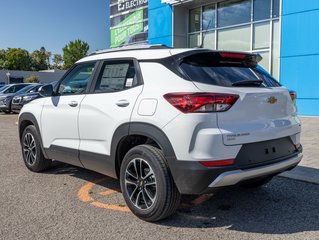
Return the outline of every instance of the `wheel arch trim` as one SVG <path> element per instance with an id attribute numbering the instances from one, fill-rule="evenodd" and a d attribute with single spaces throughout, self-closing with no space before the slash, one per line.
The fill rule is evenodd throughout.
<path id="1" fill-rule="evenodd" d="M 21 128 L 22 128 L 22 123 L 26 121 L 31 122 L 34 127 L 35 125 L 35 127 L 37 131 L 40 142 L 41 147 L 43 154 L 45 158 L 49 158 L 48 157 L 43 146 L 42 138 L 40 128 L 38 122 L 36 118 L 33 114 L 29 113 L 22 113 L 19 117 L 18 125 L 19 135 L 19 139 L 21 142 L 21 139 L 23 132 Z"/>

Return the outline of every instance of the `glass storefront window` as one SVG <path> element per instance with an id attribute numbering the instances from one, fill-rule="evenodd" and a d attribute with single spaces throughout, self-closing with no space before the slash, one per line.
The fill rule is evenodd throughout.
<path id="1" fill-rule="evenodd" d="M 262 59 L 258 64 L 267 71 L 269 72 L 270 71 L 269 62 L 269 52 L 260 52 L 259 54 L 261 55 Z"/>
<path id="2" fill-rule="evenodd" d="M 222 2 L 218 4 L 218 27 L 222 27 L 239 24 L 251 22 L 251 1 L 249 0 L 231 0 L 233 1 Z"/>
<path id="3" fill-rule="evenodd" d="M 196 32 L 201 30 L 201 8 L 197 8 L 190 11 L 189 20 L 189 32 Z"/>
<path id="4" fill-rule="evenodd" d="M 245 26 L 228 29 L 218 31 L 218 49 L 221 50 L 227 50 L 246 51 L 250 51 L 251 34 L 250 25 L 246 26 Z"/>
<path id="5" fill-rule="evenodd" d="M 279 60 L 280 56 L 279 47 L 279 36 L 280 26 L 279 21 L 274 21 L 273 24 L 273 31 L 272 48 L 273 48 L 272 53 L 272 73 L 278 80 L 279 76 Z"/>
<path id="6" fill-rule="evenodd" d="M 254 24 L 253 30 L 254 32 L 253 44 L 253 48 L 254 50 L 259 49 L 269 48 L 270 46 L 270 24 L 269 22 L 265 22 L 265 23 Z"/>
<path id="7" fill-rule="evenodd" d="M 275 18 L 279 17 L 280 13 L 279 14 L 280 10 L 280 0 L 273 0 L 273 12 L 272 17 Z"/>
<path id="8" fill-rule="evenodd" d="M 254 15 L 254 21 L 262 20 L 271 18 L 270 17 L 271 1 L 272 0 L 254 0 L 254 5 L 253 9 Z"/>
<path id="9" fill-rule="evenodd" d="M 198 1 L 198 6 L 204 2 L 211 3 L 189 10 L 189 27 L 188 38 L 185 38 L 184 44 L 188 40 L 188 47 L 200 47 L 203 41 L 203 47 L 211 49 L 237 51 L 244 51 L 252 53 L 258 52 L 262 55 L 263 59 L 260 64 L 278 78 L 279 73 L 280 55 L 280 23 L 279 19 L 280 15 L 280 6 L 281 0 L 218 0 L 214 1 Z"/>
<path id="10" fill-rule="evenodd" d="M 204 48 L 215 49 L 215 31 L 210 31 L 212 32 L 204 32 L 203 35 L 203 46 Z"/>
<path id="11" fill-rule="evenodd" d="M 216 12 L 215 9 L 215 5 L 208 5 L 203 7 L 203 15 L 202 26 L 202 30 L 204 31 L 215 28 L 215 16 Z"/>
<path id="12" fill-rule="evenodd" d="M 197 34 L 190 34 L 189 37 L 189 47 L 191 48 L 195 48 L 200 46 L 201 44 L 200 38 L 200 34 L 199 33 Z"/>

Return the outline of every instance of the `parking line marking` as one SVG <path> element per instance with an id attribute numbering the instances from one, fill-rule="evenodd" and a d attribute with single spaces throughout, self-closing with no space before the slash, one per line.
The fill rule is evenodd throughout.
<path id="1" fill-rule="evenodd" d="M 83 202 L 88 203 L 93 206 L 106 209 L 125 212 L 130 212 L 130 209 L 126 206 L 109 204 L 96 201 L 91 195 L 92 193 L 92 188 L 97 184 L 106 180 L 111 179 L 107 177 L 97 179 L 88 183 L 81 187 L 78 193 L 78 198 Z M 205 194 L 198 197 L 189 203 L 181 203 L 180 208 L 189 208 L 197 206 L 202 204 L 210 199 L 213 195 L 214 194 Z M 99 193 L 97 193 L 103 196 L 107 196 L 118 192 L 118 191 L 110 189 L 107 190 Z"/>
<path id="2" fill-rule="evenodd" d="M 114 190 L 108 190 L 106 191 L 98 193 L 103 196 L 109 195 L 118 192 Z"/>
<path id="3" fill-rule="evenodd" d="M 113 210 L 117 211 L 130 212 L 129 208 L 126 206 L 120 206 L 107 204 L 99 202 L 93 202 L 89 204 L 91 204 L 91 205 L 102 208 L 107 209 Z"/>
<path id="4" fill-rule="evenodd" d="M 98 202 L 93 199 L 90 195 L 91 194 L 91 190 L 96 184 L 104 181 L 110 178 L 104 177 L 106 178 L 97 179 L 93 181 L 88 183 L 81 187 L 78 193 L 78 196 L 80 200 L 86 203 L 89 203 L 94 206 L 102 208 L 107 209 L 118 211 L 126 212 L 130 212 L 129 208 L 126 206 L 114 205 Z M 109 195 L 117 192 L 114 190 L 108 190 L 106 191 L 99 193 L 104 196 Z"/>
<path id="5" fill-rule="evenodd" d="M 78 191 L 78 196 L 81 201 L 86 202 L 93 202 L 94 200 L 90 195 L 90 191 L 97 183 L 105 181 L 105 180 L 109 178 L 100 178 L 102 179 L 97 179 L 93 181 L 88 183 L 80 188 L 79 193 Z"/>

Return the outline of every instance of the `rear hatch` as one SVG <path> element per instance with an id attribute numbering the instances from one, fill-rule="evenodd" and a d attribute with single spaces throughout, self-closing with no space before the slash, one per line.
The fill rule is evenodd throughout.
<path id="1" fill-rule="evenodd" d="M 272 77 L 257 65 L 261 58 L 257 55 L 240 53 L 218 52 L 209 51 L 193 54 L 183 58 L 180 64 L 181 69 L 187 78 L 192 81 L 201 91 L 209 93 L 220 93 L 237 95 L 238 99 L 228 110 L 218 112 L 217 117 L 218 125 L 223 135 L 223 141 L 225 145 L 236 145 L 264 141 L 281 138 L 294 135 L 300 132 L 300 122 L 296 115 L 296 108 L 287 89 L 283 87 Z"/>

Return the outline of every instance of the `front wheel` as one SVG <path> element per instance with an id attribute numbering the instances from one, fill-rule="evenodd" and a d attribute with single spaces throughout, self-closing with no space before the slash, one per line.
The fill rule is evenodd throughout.
<path id="1" fill-rule="evenodd" d="M 154 222 L 168 217 L 174 213 L 180 202 L 180 194 L 175 184 L 171 175 L 165 158 L 161 150 L 155 147 L 147 145 L 142 145 L 132 148 L 125 156 L 121 168 L 120 175 L 121 189 L 126 203 L 130 209 L 136 216 L 145 221 Z"/>
<path id="2" fill-rule="evenodd" d="M 43 154 L 42 151 L 40 143 L 40 139 L 37 132 L 36 128 L 32 125 L 28 126 L 28 128 L 27 126 L 22 135 L 21 142 L 23 159 L 25 164 L 28 169 L 34 172 L 39 172 L 43 171 L 47 169 L 51 166 L 52 161 L 50 159 L 46 159 Z"/>

